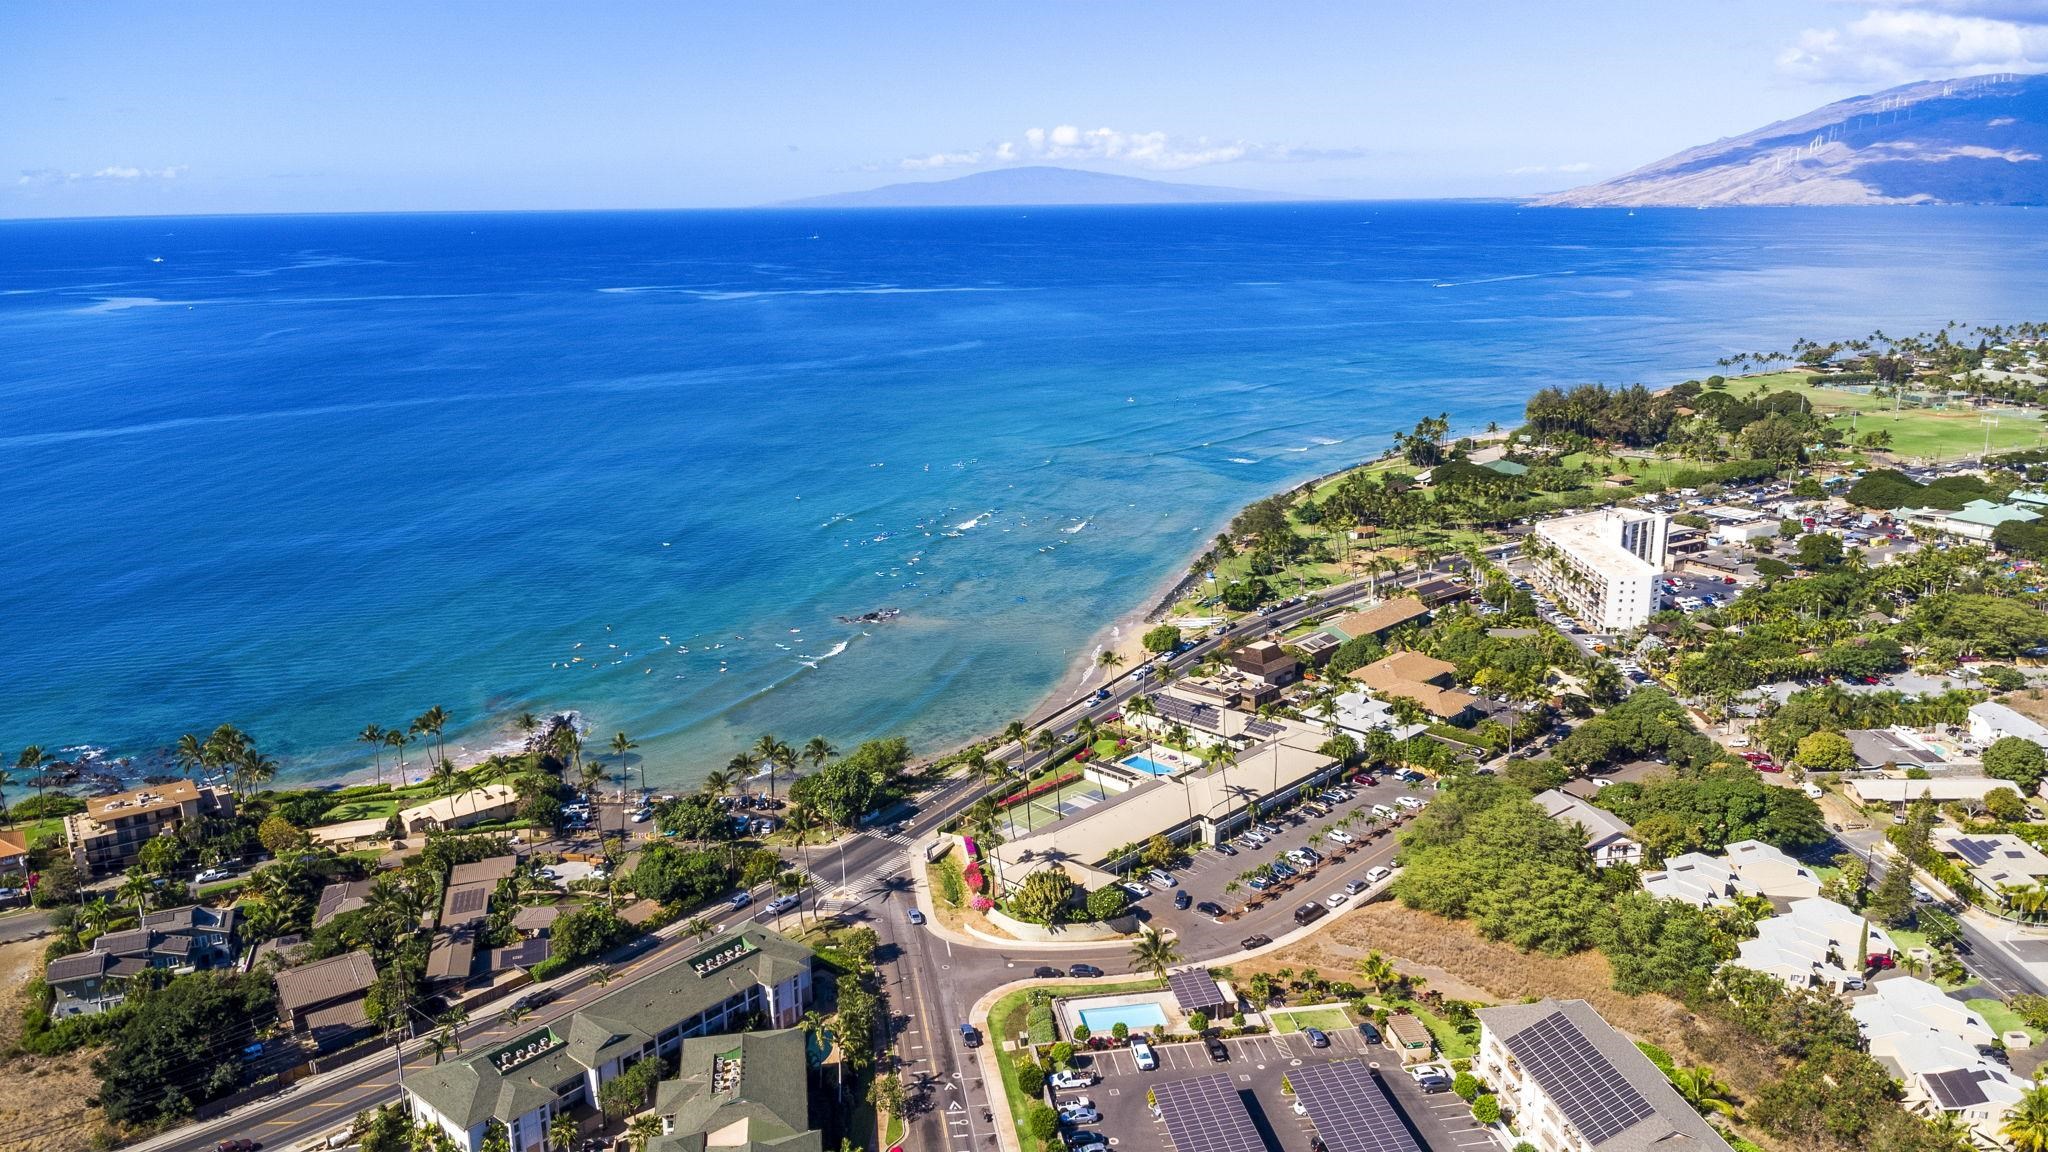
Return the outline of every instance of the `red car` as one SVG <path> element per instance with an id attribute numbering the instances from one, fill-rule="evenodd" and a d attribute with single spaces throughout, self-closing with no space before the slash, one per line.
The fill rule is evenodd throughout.
<path id="1" fill-rule="evenodd" d="M 220 1141 L 216 1146 L 217 1152 L 256 1152 L 261 1146 L 258 1142 L 245 1138 L 237 1138 Z"/>
<path id="2" fill-rule="evenodd" d="M 1361 773 L 1351 778 L 1351 782 L 1355 784 L 1370 787 L 1374 787 L 1378 786 L 1379 781 L 1374 777 L 1368 774 Z"/>
<path id="3" fill-rule="evenodd" d="M 1761 772 L 1772 773 L 1780 773 L 1784 770 L 1774 762 L 1766 759 L 1754 762 L 1753 765 L 1755 769 Z"/>

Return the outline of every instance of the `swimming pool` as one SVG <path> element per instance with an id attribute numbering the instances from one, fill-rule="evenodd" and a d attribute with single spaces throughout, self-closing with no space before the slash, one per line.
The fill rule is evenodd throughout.
<path id="1" fill-rule="evenodd" d="M 1168 1022 L 1163 1009 L 1157 1002 L 1143 1002 L 1116 1006 L 1082 1009 L 1077 1014 L 1092 1034 L 1109 1036 L 1117 1023 L 1125 1024 L 1130 1032 L 1146 1032 L 1164 1028 Z"/>
<path id="2" fill-rule="evenodd" d="M 1156 761 L 1146 756 L 1141 754 L 1128 757 L 1120 762 L 1125 766 L 1156 776 L 1164 776 L 1172 774 L 1176 769 L 1171 765 Z"/>

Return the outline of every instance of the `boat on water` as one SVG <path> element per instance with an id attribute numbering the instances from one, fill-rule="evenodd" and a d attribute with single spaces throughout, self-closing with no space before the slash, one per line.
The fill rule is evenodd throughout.
<path id="1" fill-rule="evenodd" d="M 889 621 L 901 616 L 901 610 L 893 606 L 883 609 L 871 611 L 857 615 L 840 615 L 835 618 L 842 624 L 869 624 Z"/>

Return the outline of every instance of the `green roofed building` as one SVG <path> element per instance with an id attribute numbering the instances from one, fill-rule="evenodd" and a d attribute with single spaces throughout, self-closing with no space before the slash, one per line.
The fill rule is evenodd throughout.
<path id="1" fill-rule="evenodd" d="M 711 938 L 687 956 L 643 978 L 611 990 L 583 1008 L 510 1041 L 405 1077 L 404 1090 L 416 1120 L 443 1129 L 462 1152 L 479 1152 L 490 1120 L 506 1126 L 512 1152 L 539 1152 L 547 1147 L 545 1130 L 556 1115 L 567 1113 L 584 1122 L 595 1118 L 600 1087 L 640 1060 L 679 1052 L 689 1038 L 734 1032 L 748 1027 L 793 1028 L 812 999 L 811 951 L 786 937 L 752 924 Z"/>
<path id="2" fill-rule="evenodd" d="M 811 1121 L 806 1042 L 800 1029 L 789 1029 L 727 1037 L 698 1037 L 683 1042 L 677 1078 L 664 1082 L 657 1091 L 654 1113 L 662 1119 L 664 1134 L 649 1142 L 647 1152 L 822 1152 L 822 1137 Z"/>
<path id="3" fill-rule="evenodd" d="M 1527 475 L 1528 467 L 1508 460 L 1500 459 L 1485 463 L 1481 466 L 1504 475 L 1516 477 Z"/>

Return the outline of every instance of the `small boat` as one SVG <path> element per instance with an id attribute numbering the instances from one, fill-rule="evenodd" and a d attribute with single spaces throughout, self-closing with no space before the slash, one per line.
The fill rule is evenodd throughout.
<path id="1" fill-rule="evenodd" d="M 890 607 L 855 615 L 842 615 L 836 617 L 837 621 L 844 624 L 862 624 L 886 622 L 898 618 L 901 614 L 901 609 Z"/>

